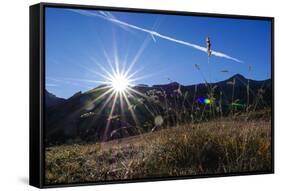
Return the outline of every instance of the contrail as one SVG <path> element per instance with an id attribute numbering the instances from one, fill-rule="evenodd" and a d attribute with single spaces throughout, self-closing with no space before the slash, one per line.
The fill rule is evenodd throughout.
<path id="1" fill-rule="evenodd" d="M 181 40 L 165 35 L 159 33 L 155 31 L 147 29 L 128 23 L 115 18 L 112 14 L 108 14 L 107 12 L 101 11 L 100 14 L 94 13 L 89 11 L 81 10 L 77 10 L 69 9 L 70 11 L 87 16 L 91 16 L 98 17 L 117 24 L 120 26 L 123 26 L 140 31 L 150 34 L 155 43 L 156 42 L 155 37 L 157 37 L 168 40 L 169 41 L 188 46 L 196 49 L 206 53 L 207 52 L 207 48 L 191 43 Z M 212 50 L 212 55 L 215 56 L 224 58 L 232 60 L 239 63 L 242 63 L 242 61 L 236 58 L 230 56 L 224 53 Z"/>

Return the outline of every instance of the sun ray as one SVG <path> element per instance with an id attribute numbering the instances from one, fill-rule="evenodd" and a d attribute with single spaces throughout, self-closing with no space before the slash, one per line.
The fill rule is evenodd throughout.
<path id="1" fill-rule="evenodd" d="M 114 90 L 110 88 L 110 89 L 106 91 L 93 100 L 93 103 L 102 98 L 106 95 L 113 91 Z"/>
<path id="2" fill-rule="evenodd" d="M 122 93 L 119 93 L 120 109 L 121 111 L 121 117 L 124 118 L 125 117 L 124 112 L 124 101 L 123 97 L 124 97 Z"/>
<path id="3" fill-rule="evenodd" d="M 107 105 L 115 94 L 113 90 L 111 93 L 112 94 L 110 94 L 102 105 L 102 106 L 97 114 L 99 115 Z"/>
<path id="4" fill-rule="evenodd" d="M 101 87 L 98 87 L 92 90 L 90 90 L 91 92 L 94 91 L 98 91 L 111 88 L 109 85 L 101 85 Z"/>
<path id="5" fill-rule="evenodd" d="M 147 111 L 152 115 L 150 116 L 155 116 L 155 115 L 149 108 L 145 103 L 142 103 L 145 107 Z M 133 98 L 133 96 L 130 91 L 126 92 L 128 93 L 128 95 L 132 96 Z"/>
<path id="6" fill-rule="evenodd" d="M 154 72 L 156 73 L 151 73 L 146 75 L 142 75 L 137 77 L 132 76 L 131 79 L 133 81 L 139 81 L 140 80 L 149 78 L 154 76 L 159 75 L 159 72 Z"/>
<path id="7" fill-rule="evenodd" d="M 102 71 L 109 77 L 111 77 L 115 74 L 113 72 L 112 74 L 107 70 L 106 70 L 104 66 L 103 67 L 101 63 L 97 63 L 97 64 Z M 112 71 L 113 67 L 112 69 L 111 64 L 108 64 Z"/>
<path id="8" fill-rule="evenodd" d="M 134 81 L 133 77 L 137 74 L 143 70 L 143 68 L 141 68 L 139 69 L 134 72 L 130 74 L 125 75 L 125 74 L 124 72 L 124 76 L 127 76 L 125 77 L 132 81 Z"/>
<path id="9" fill-rule="evenodd" d="M 113 33 L 113 52 L 115 67 L 115 73 L 116 71 L 117 75 L 121 75 L 120 74 L 119 59 L 117 46 L 116 44 L 116 40 L 115 33 Z"/>
<path id="10" fill-rule="evenodd" d="M 107 83 L 107 81 L 96 80 L 84 79 L 69 78 L 63 78 L 61 79 L 72 81 L 82 82 L 95 83 L 100 84 Z"/>
<path id="11" fill-rule="evenodd" d="M 138 51 L 133 60 L 129 66 L 126 72 L 125 71 L 125 75 L 129 75 L 127 74 L 130 73 L 134 66 L 137 62 L 140 57 L 148 44 L 150 41 L 150 36 L 148 35 L 143 42 Z"/>
<path id="12" fill-rule="evenodd" d="M 125 70 L 127 66 L 127 62 L 129 54 L 129 52 L 127 48 L 127 52 L 124 57 L 122 63 L 121 73 L 125 75 L 126 70 Z"/>
<path id="13" fill-rule="evenodd" d="M 136 113 L 135 115 L 133 108 L 132 110 L 132 106 L 125 92 L 122 92 L 122 94 L 125 100 L 127 105 L 128 105 L 128 108 L 131 114 L 136 125 L 137 128 L 139 126 L 139 122 L 136 116 Z"/>
<path id="14" fill-rule="evenodd" d="M 130 87 L 128 87 L 129 90 L 147 99 L 149 99 L 149 97 L 142 93 Z"/>
<path id="15" fill-rule="evenodd" d="M 106 141 L 107 137 L 108 128 L 109 128 L 111 121 L 112 115 L 115 109 L 115 106 L 117 98 L 118 97 L 117 94 L 114 94 L 114 98 L 111 109 L 109 116 L 107 119 L 107 121 L 104 133 L 103 140 L 104 141 Z"/>
<path id="16" fill-rule="evenodd" d="M 107 63 L 111 69 L 112 74 L 110 75 L 116 75 L 116 72 L 109 57 L 106 51 L 104 49 L 103 51 L 104 55 L 107 62 Z"/>

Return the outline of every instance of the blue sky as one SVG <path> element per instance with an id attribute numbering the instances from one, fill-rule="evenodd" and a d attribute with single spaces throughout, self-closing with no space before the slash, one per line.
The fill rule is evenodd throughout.
<path id="1" fill-rule="evenodd" d="M 62 8 L 46 8 L 46 89 L 58 96 L 67 98 L 79 91 L 86 91 L 96 87 L 101 84 L 93 81 L 105 80 L 95 72 L 104 73 L 98 64 L 103 66 L 110 72 L 104 51 L 112 62 L 117 58 L 121 67 L 125 62 L 128 67 L 137 55 L 139 56 L 131 72 L 138 70 L 136 77 L 141 77 L 135 84 L 164 84 L 174 81 L 186 85 L 201 83 L 205 79 L 210 82 L 225 80 L 235 74 L 239 73 L 250 79 L 261 80 L 270 78 L 271 72 L 271 28 L 270 21 L 233 19 L 202 17 L 136 13 L 116 12 L 109 12 L 118 20 L 146 29 L 153 30 L 160 34 L 200 46 L 206 47 L 205 37 L 210 36 L 212 45 L 212 49 L 243 61 L 242 63 L 216 56 L 211 56 L 209 64 L 207 54 L 199 50 L 165 39 L 154 36 L 155 40 L 148 33 L 118 24 L 94 15 L 95 14 L 101 15 L 100 12 L 89 10 L 83 14 Z M 194 65 L 200 66 L 200 72 Z M 228 73 L 220 72 L 227 69 Z"/>

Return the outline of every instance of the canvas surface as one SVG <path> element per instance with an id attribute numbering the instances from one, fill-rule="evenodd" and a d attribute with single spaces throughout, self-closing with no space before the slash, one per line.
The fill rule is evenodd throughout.
<path id="1" fill-rule="evenodd" d="M 45 127 L 45 181 L 46 185 L 144 179 L 149 178 L 224 175 L 235 173 L 272 172 L 272 124 L 271 35 L 271 21 L 262 19 L 238 19 L 165 14 L 60 8 L 46 7 L 45 12 Z"/>

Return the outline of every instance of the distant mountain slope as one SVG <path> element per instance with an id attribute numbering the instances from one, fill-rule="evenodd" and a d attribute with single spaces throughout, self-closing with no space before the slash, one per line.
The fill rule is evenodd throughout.
<path id="1" fill-rule="evenodd" d="M 53 94 L 49 92 L 46 90 L 45 91 L 45 106 L 47 107 L 51 107 L 56 106 L 64 102 L 65 100 L 65 99 L 57 97 Z"/>
<path id="2" fill-rule="evenodd" d="M 116 101 L 116 106 L 111 118 L 109 118 L 114 99 L 109 97 L 110 94 L 100 97 L 108 89 L 102 88 L 95 88 L 84 93 L 80 92 L 75 94 L 67 100 L 60 99 L 49 93 L 49 98 L 56 101 L 51 102 L 53 106 L 46 109 L 46 140 L 47 144 L 58 144 L 77 141 L 88 142 L 105 141 L 113 139 L 125 137 L 154 130 L 157 126 L 155 123 L 155 118 L 160 115 L 163 121 L 162 126 L 169 127 L 185 122 L 203 120 L 206 118 L 226 115 L 233 110 L 233 105 L 241 104 L 241 110 L 244 110 L 246 105 L 250 109 L 254 110 L 266 108 L 271 106 L 271 80 L 257 81 L 244 78 L 241 74 L 237 74 L 226 80 L 211 84 L 207 83 L 185 86 L 175 82 L 168 84 L 150 86 L 142 85 L 131 87 L 143 95 L 131 92 L 132 95 L 127 95 L 127 99 L 130 103 L 130 106 L 126 105 L 126 101 L 121 102 L 119 98 Z M 213 103 L 212 108 L 208 105 L 203 105 L 197 101 L 200 97 L 211 99 Z M 122 103 L 125 106 L 121 108 Z M 137 123 L 134 119 L 137 118 Z M 133 112 L 135 116 L 130 113 Z"/>

